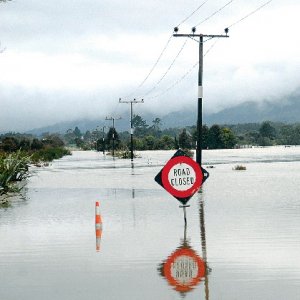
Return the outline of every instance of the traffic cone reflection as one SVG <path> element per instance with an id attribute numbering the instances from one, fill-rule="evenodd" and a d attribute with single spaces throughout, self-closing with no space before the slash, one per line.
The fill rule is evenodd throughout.
<path id="1" fill-rule="evenodd" d="M 100 213 L 100 204 L 97 200 L 95 208 L 95 223 L 96 241 L 96 251 L 100 251 L 100 245 L 102 233 L 102 221 Z"/>

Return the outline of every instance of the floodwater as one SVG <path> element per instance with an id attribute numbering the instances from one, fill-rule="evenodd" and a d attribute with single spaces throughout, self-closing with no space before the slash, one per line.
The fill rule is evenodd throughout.
<path id="1" fill-rule="evenodd" d="M 110 157 L 97 152 L 73 152 L 73 155 L 54 162 L 48 167 L 32 168 L 32 174 L 20 197 L 11 198 L 10 205 L 0 208 L 0 299 L 7 300 L 72 300 L 82 299 L 127 300 L 209 299 L 213 300 L 242 299 L 285 299 L 292 300 L 300 298 L 300 147 L 271 147 L 263 148 L 224 150 L 208 150 L 203 152 L 203 165 L 210 174 L 201 191 L 193 196 L 188 203 L 190 207 L 186 208 L 187 222 L 185 227 L 182 209 L 179 202 L 155 182 L 154 178 L 175 151 L 154 151 L 140 152 L 133 170 L 128 160 L 114 160 Z M 96 238 L 95 223 L 95 201 L 100 203 L 102 230 Z M 232 170 L 239 163 L 247 168 L 243 171 Z"/>

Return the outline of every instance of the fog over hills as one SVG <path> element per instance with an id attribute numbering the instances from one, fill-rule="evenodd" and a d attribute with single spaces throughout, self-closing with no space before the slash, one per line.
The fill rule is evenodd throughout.
<path id="1" fill-rule="evenodd" d="M 203 119 L 203 123 L 208 125 L 217 124 L 259 123 L 265 121 L 272 121 L 288 123 L 295 123 L 300 122 L 300 92 L 296 92 L 289 97 L 285 98 L 280 101 L 274 102 L 267 101 L 259 102 L 250 101 L 225 109 L 213 114 L 204 114 Z M 196 125 L 197 116 L 194 108 L 193 110 L 186 109 L 184 110 L 173 112 L 162 116 L 151 113 L 140 113 L 141 117 L 146 120 L 148 125 L 152 125 L 152 121 L 157 117 L 161 118 L 162 128 L 172 128 Z M 100 131 L 104 125 L 108 127 L 112 125 L 111 121 L 106 121 L 104 115 L 103 118 L 99 118 L 99 120 L 93 120 L 85 119 L 59 123 L 51 126 L 39 128 L 28 131 L 30 133 L 39 135 L 46 132 L 55 133 L 64 133 L 69 129 L 74 129 L 76 126 L 83 132 L 96 129 L 98 125 Z M 115 121 L 115 126 L 118 131 L 129 131 L 130 125 L 129 114 L 124 114 L 121 119 Z"/>

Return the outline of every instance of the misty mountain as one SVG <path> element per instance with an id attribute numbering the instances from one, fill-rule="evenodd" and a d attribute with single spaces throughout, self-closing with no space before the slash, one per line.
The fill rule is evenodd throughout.
<path id="1" fill-rule="evenodd" d="M 39 128 L 36 128 L 26 132 L 27 133 L 37 135 L 41 135 L 45 133 L 57 133 L 64 134 L 69 129 L 74 130 L 77 126 L 83 134 L 84 133 L 89 130 L 90 131 L 95 130 L 98 126 L 98 130 L 102 130 L 103 126 L 106 126 L 106 133 L 108 128 L 112 126 L 112 120 L 105 120 L 105 115 L 101 118 L 97 119 L 84 119 L 69 121 L 62 122 L 52 125 Z M 120 132 L 125 131 L 130 131 L 130 117 L 128 114 L 117 116 L 121 118 L 119 119 L 116 118 L 114 122 L 116 130 Z M 158 116 L 149 113 L 144 114 L 140 114 L 147 122 L 147 124 L 151 125 L 153 120 Z"/>
<path id="2" fill-rule="evenodd" d="M 232 107 L 225 109 L 213 114 L 204 114 L 203 119 L 203 123 L 210 126 L 214 124 L 227 124 L 250 123 L 260 123 L 264 121 L 269 121 L 289 123 L 293 123 L 300 122 L 300 97 L 299 93 L 284 99 L 280 102 L 273 102 L 267 101 L 259 102 L 248 101 Z M 64 122 L 49 126 L 31 130 L 26 133 L 40 135 L 47 132 L 52 133 L 64 133 L 69 129 L 73 129 L 77 126 L 82 132 L 86 132 L 88 130 L 95 130 L 98 125 L 100 131 L 104 125 L 108 127 L 112 126 L 112 121 L 107 121 L 104 117 L 97 120 L 89 120 L 87 119 Z M 196 111 L 188 109 L 169 113 L 163 116 L 147 113 L 140 113 L 141 117 L 146 120 L 148 125 L 152 125 L 152 121 L 157 117 L 161 118 L 162 128 L 175 128 L 195 125 L 197 118 Z M 126 115 L 122 115 L 120 120 L 115 120 L 115 126 L 118 132 L 130 131 L 130 123 L 129 116 L 127 113 Z"/>
<path id="3" fill-rule="evenodd" d="M 206 116 L 204 116 L 204 122 L 209 125 L 214 124 L 227 124 L 250 123 L 260 123 L 264 121 L 269 121 L 289 123 L 295 123 L 300 122 L 300 95 L 294 95 L 286 99 L 284 99 L 280 102 L 276 102 L 264 101 L 259 103 L 255 102 L 245 102 L 236 106 L 229 108 L 223 110 L 217 113 Z"/>

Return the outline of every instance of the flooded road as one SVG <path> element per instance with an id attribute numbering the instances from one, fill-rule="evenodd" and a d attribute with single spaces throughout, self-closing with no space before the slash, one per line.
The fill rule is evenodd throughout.
<path id="1" fill-rule="evenodd" d="M 188 203 L 187 214 L 187 227 L 184 226 L 183 210 L 179 207 L 180 203 L 155 182 L 154 178 L 175 151 L 154 151 L 140 152 L 140 157 L 135 160 L 135 168 L 131 169 L 130 160 L 114 160 L 110 157 L 96 152 L 73 152 L 73 155 L 54 162 L 47 168 L 34 168 L 21 197 L 12 198 L 10 206 L 0 207 L 0 300 L 36 300 L 101 299 L 105 300 L 192 299 L 230 300 L 235 299 L 300 299 L 300 147 L 272 147 L 247 149 L 203 151 L 204 167 L 211 173 L 200 193 L 195 194 Z M 102 231 L 96 239 L 95 226 L 95 201 L 100 203 Z M 246 167 L 246 171 L 234 171 L 233 167 L 239 163 Z"/>

